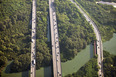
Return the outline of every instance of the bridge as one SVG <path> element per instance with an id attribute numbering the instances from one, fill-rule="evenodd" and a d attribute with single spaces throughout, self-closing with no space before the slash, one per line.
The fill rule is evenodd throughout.
<path id="1" fill-rule="evenodd" d="M 100 68 L 99 70 L 98 68 L 98 77 L 104 77 L 103 72 L 103 48 L 102 43 L 101 36 L 96 24 L 94 22 L 83 10 L 78 4 L 76 4 L 77 3 L 72 0 L 69 0 L 74 4 L 75 4 L 75 5 L 80 11 L 89 23 L 91 24 L 96 35 L 97 43 L 96 41 L 97 47 L 96 46 L 97 51 L 97 55 L 98 55 L 97 61 L 98 65 Z"/>
<path id="2" fill-rule="evenodd" d="M 49 0 L 49 10 L 50 22 L 51 34 L 51 38 L 52 50 L 52 54 L 53 58 L 52 56 L 53 62 L 53 71 L 54 77 L 62 77 L 61 64 L 60 55 L 59 42 L 58 33 L 58 29 L 56 17 L 56 13 L 54 5 L 54 0 Z"/>
<path id="3" fill-rule="evenodd" d="M 53 6 L 54 0 L 49 0 L 49 9 L 50 23 L 51 33 L 51 37 L 52 51 L 53 67 L 54 77 L 62 77 L 61 65 L 60 54 L 59 44 L 58 31 L 57 23 L 56 16 L 55 7 Z M 31 43 L 31 70 L 30 77 L 36 77 L 36 0 L 33 0 L 32 5 L 32 28 Z"/>
<path id="4" fill-rule="evenodd" d="M 30 73 L 30 77 L 35 77 L 36 75 L 35 76 L 36 72 L 36 0 L 33 0 L 32 5 L 32 28 L 31 41 L 31 68 L 30 66 L 31 70 Z"/>
<path id="5" fill-rule="evenodd" d="M 61 63 L 60 54 L 59 42 L 58 29 L 56 17 L 56 13 L 54 5 L 54 0 L 49 0 L 49 13 L 50 21 L 51 37 L 52 52 L 53 66 L 53 76 L 56 77 L 62 77 Z M 103 72 L 103 50 L 101 36 L 99 31 L 96 25 L 86 13 L 72 0 L 70 1 L 75 4 L 80 11 L 86 19 L 92 26 L 96 35 L 97 42 L 96 43 L 97 45 L 96 50 L 97 48 L 98 60 L 98 66 L 101 68 L 99 69 L 98 70 L 98 76 L 100 77 L 104 77 Z M 32 5 L 32 33 L 31 38 L 32 36 L 31 41 L 32 41 L 31 44 L 31 71 L 30 75 L 31 77 L 35 77 L 36 75 L 35 76 L 36 72 L 35 74 L 36 70 L 36 0 L 33 0 Z"/>

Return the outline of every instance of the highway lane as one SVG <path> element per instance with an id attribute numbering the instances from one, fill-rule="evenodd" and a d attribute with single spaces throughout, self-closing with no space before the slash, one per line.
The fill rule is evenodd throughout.
<path id="1" fill-rule="evenodd" d="M 91 19 L 92 18 L 88 18 L 90 17 L 78 6 L 80 5 L 77 5 L 73 0 L 69 0 L 76 5 L 76 6 L 80 11 L 86 19 L 92 26 L 96 35 L 97 43 L 97 47 L 98 61 L 98 67 L 99 65 L 100 69 L 98 69 L 98 76 L 100 77 L 104 77 L 103 72 L 103 50 L 101 37 L 100 33 L 96 25 Z"/>
<path id="2" fill-rule="evenodd" d="M 52 51 L 53 65 L 53 71 L 54 77 L 62 77 L 61 65 L 60 54 L 59 43 L 58 34 L 58 30 L 56 16 L 55 8 L 53 4 L 54 2 L 54 0 L 49 0 L 49 7 L 50 21 L 51 35 Z"/>
<path id="3" fill-rule="evenodd" d="M 30 77 L 35 77 L 36 75 L 36 0 L 33 0 L 32 5 L 32 28 L 31 41 L 31 68 Z"/>

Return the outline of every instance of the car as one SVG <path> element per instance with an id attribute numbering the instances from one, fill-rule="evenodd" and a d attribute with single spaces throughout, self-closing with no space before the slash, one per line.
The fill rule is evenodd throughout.
<path id="1" fill-rule="evenodd" d="M 33 43 L 34 40 L 32 38 L 31 42 Z"/>
<path id="2" fill-rule="evenodd" d="M 31 73 L 32 75 L 32 72 Z"/>
<path id="3" fill-rule="evenodd" d="M 101 74 L 100 75 L 101 77 Z"/>
<path id="4" fill-rule="evenodd" d="M 32 64 L 34 67 L 35 63 L 35 60 L 36 59 L 32 60 Z"/>
<path id="5" fill-rule="evenodd" d="M 58 75 L 61 76 L 61 74 Z"/>

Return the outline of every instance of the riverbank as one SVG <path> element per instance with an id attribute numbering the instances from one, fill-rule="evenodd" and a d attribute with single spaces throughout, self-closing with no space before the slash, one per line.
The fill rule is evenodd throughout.
<path id="1" fill-rule="evenodd" d="M 93 56 L 93 54 L 92 49 L 93 51 L 91 44 L 89 45 L 87 45 L 87 47 L 79 52 L 75 58 L 66 62 L 62 62 L 61 65 L 62 63 L 62 70 L 63 76 L 70 74 L 71 74 L 77 71 L 84 65 L 86 64 L 84 63 L 87 63 Z M 116 50 L 115 52 L 116 48 L 116 33 L 114 33 L 112 38 L 110 40 L 103 43 L 103 49 L 107 51 L 112 54 L 116 55 Z M 2 73 L 2 77 L 25 77 L 26 74 L 26 77 L 28 77 L 30 72 L 30 71 L 21 72 L 17 73 L 5 73 L 5 71 L 7 67 L 11 62 L 10 60 L 7 65 L 3 70 Z M 38 70 L 36 70 L 36 76 L 41 77 L 51 77 L 52 76 L 51 71 L 51 67 L 44 67 L 46 68 L 42 68 Z"/>
<path id="2" fill-rule="evenodd" d="M 74 59 L 73 59 L 63 63 L 64 62 L 61 63 L 62 67 L 62 74 L 63 76 L 74 73 L 75 72 L 76 72 L 85 64 L 93 57 L 93 48 L 92 44 L 88 45 L 87 46 L 87 47 L 79 52 L 77 55 L 77 57 L 76 55 Z"/>
<path id="3" fill-rule="evenodd" d="M 63 76 L 68 75 L 66 74 L 71 74 L 77 71 L 85 64 L 93 57 L 93 48 L 92 44 L 88 45 L 87 46 L 87 47 L 79 52 L 77 55 L 76 57 L 75 55 L 75 58 L 66 62 L 62 62 L 61 64 L 62 66 L 62 70 Z M 24 76 L 29 77 L 30 73 L 30 71 L 26 71 L 17 73 L 8 73 L 4 72 L 7 71 L 5 70 L 9 68 L 7 68 L 11 63 L 11 61 L 9 61 L 7 65 L 2 72 L 2 77 L 26 77 Z M 43 68 L 43 67 L 38 70 L 36 70 L 36 76 L 39 77 L 51 77 L 52 75 L 51 70 L 52 72 L 51 67 L 45 67 Z"/>
<path id="4" fill-rule="evenodd" d="M 2 69 L 4 70 L 0 73 L 2 73 L 2 77 L 30 77 L 30 71 L 26 71 L 15 73 L 9 73 L 9 71 L 10 67 L 9 67 L 12 62 L 13 61 L 8 61 L 7 66 Z M 51 66 L 47 67 L 43 67 L 38 70 L 36 70 L 36 76 L 39 77 L 52 77 Z"/>

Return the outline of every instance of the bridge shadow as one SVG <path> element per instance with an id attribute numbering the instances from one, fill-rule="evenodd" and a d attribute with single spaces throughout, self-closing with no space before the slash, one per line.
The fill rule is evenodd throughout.
<path id="1" fill-rule="evenodd" d="M 52 67 L 50 65 L 49 67 L 45 67 L 44 70 L 44 77 L 53 77 L 52 74 Z"/>
<path id="2" fill-rule="evenodd" d="M 90 47 L 90 58 L 92 58 L 94 54 L 93 52 L 94 52 L 93 46 L 91 42 Z"/>
<path id="3" fill-rule="evenodd" d="M 29 77 L 29 71 L 25 71 L 23 72 L 22 73 L 22 77 Z"/>

